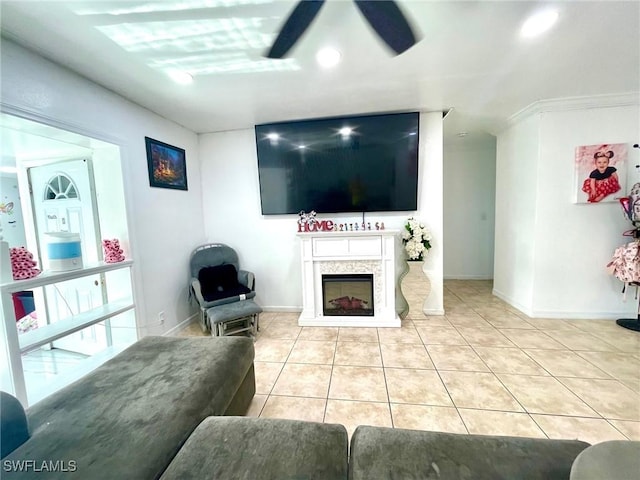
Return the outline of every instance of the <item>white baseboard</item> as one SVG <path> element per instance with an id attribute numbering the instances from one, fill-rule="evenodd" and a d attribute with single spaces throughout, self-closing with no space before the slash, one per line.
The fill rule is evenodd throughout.
<path id="1" fill-rule="evenodd" d="M 531 317 L 535 317 L 532 312 L 529 308 L 514 300 L 507 295 L 495 289 L 492 290 L 492 294 L 520 311 L 526 315 Z"/>
<path id="2" fill-rule="evenodd" d="M 293 306 L 261 306 L 263 310 L 263 312 L 289 312 L 298 313 L 302 312 L 303 308 L 300 306 L 301 307 Z"/>
<path id="3" fill-rule="evenodd" d="M 190 324 L 196 321 L 199 317 L 199 313 L 195 313 L 177 325 L 162 334 L 164 336 L 174 336 L 178 332 L 185 328 Z"/>
<path id="4" fill-rule="evenodd" d="M 493 289 L 492 294 L 519 310 L 526 315 L 532 318 L 571 319 L 586 319 L 605 319 L 630 318 L 636 318 L 637 314 L 632 311 L 598 311 L 592 312 L 568 311 L 546 310 L 530 310 L 497 290 Z"/>
<path id="5" fill-rule="evenodd" d="M 446 274 L 443 276 L 444 280 L 493 280 L 493 276 L 491 275 L 448 275 Z"/>
<path id="6" fill-rule="evenodd" d="M 440 316 L 445 315 L 445 310 L 443 309 L 423 309 L 423 313 L 426 315 L 435 316 Z"/>
<path id="7" fill-rule="evenodd" d="M 542 310 L 538 311 L 536 310 L 532 316 L 534 318 L 549 318 L 566 319 L 589 320 L 601 320 L 599 319 L 609 320 L 621 318 L 636 318 L 638 313 L 622 312 L 574 312 L 576 311 L 569 312 L 547 311 Z"/>

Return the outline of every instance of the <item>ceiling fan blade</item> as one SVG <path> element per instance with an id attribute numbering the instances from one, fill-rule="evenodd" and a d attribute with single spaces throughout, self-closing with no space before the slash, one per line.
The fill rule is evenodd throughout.
<path id="1" fill-rule="evenodd" d="M 409 23 L 398 6 L 395 1 L 381 0 L 354 0 L 357 6 L 370 25 L 386 44 L 397 54 L 401 54 L 416 43 L 417 39 Z"/>
<path id="2" fill-rule="evenodd" d="M 266 57 L 277 59 L 282 58 L 292 47 L 305 31 L 316 16 L 323 4 L 325 0 L 301 0 L 292 12 L 281 29 Z"/>

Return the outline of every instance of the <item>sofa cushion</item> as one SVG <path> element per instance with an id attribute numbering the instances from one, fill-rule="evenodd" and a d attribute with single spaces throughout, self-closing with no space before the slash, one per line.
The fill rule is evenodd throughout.
<path id="1" fill-rule="evenodd" d="M 234 265 L 230 264 L 222 264 L 224 265 L 213 266 L 202 268 L 199 272 L 198 277 L 201 287 L 202 295 L 205 301 L 212 301 L 248 293 L 252 290 L 238 282 L 238 273 Z"/>
<path id="2" fill-rule="evenodd" d="M 346 480 L 348 469 L 348 441 L 346 429 L 341 425 L 268 418 L 226 417 L 212 417 L 203 421 L 195 430 L 162 476 L 160 480 L 208 479 L 313 480 Z"/>
<path id="3" fill-rule="evenodd" d="M 244 380 L 253 373 L 253 340 L 243 337 L 198 338 L 145 337 L 83 378 L 37 403 L 27 410 L 32 436 L 5 459 L 11 460 L 60 461 L 75 461 L 77 471 L 48 473 L 46 478 L 74 479 L 151 479 L 158 478 L 192 432 L 203 419 L 212 415 L 221 415 L 233 408 L 232 401 L 240 388 L 246 401 L 255 393 L 255 383 Z M 17 476 L 21 478 L 43 478 L 41 473 L 31 471 Z M 3 480 L 14 476 L 3 471 Z"/>
<path id="4" fill-rule="evenodd" d="M 29 432 L 27 420 L 24 408 L 18 400 L 7 392 L 0 391 L 0 458 L 3 458 L 25 442 L 29 437 Z"/>
<path id="5" fill-rule="evenodd" d="M 573 459 L 590 444 L 577 441 L 456 434 L 375 427 L 358 426 L 352 437 L 349 476 L 350 480 L 388 479 L 489 480 L 568 480 Z"/>

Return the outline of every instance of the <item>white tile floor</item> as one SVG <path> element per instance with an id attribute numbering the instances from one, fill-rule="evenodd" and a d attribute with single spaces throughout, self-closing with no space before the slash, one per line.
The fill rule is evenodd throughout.
<path id="1" fill-rule="evenodd" d="M 255 362 L 257 391 L 248 415 L 300 419 L 344 424 L 350 433 L 360 424 L 463 433 L 577 439 L 593 443 L 615 439 L 640 440 L 640 334 L 617 326 L 614 320 L 571 320 L 530 318 L 491 295 L 491 281 L 445 281 L 445 316 L 429 317 L 411 312 L 399 329 L 367 328 L 332 328 L 298 327 L 296 313 L 269 313 L 261 314 L 261 331 L 257 337 Z M 191 325 L 181 335 L 203 335 L 197 325 Z"/>

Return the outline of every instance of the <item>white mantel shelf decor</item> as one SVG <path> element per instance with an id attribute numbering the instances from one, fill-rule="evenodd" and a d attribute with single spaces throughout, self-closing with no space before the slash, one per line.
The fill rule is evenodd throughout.
<path id="1" fill-rule="evenodd" d="M 400 232 L 396 230 L 361 230 L 361 231 L 297 233 L 301 243 L 301 257 L 303 308 L 298 321 L 299 326 L 348 327 L 401 327 L 401 321 L 396 312 L 395 298 L 396 286 L 396 250 Z M 323 315 L 322 274 L 373 274 L 373 315 L 367 316 L 343 315 Z"/>

